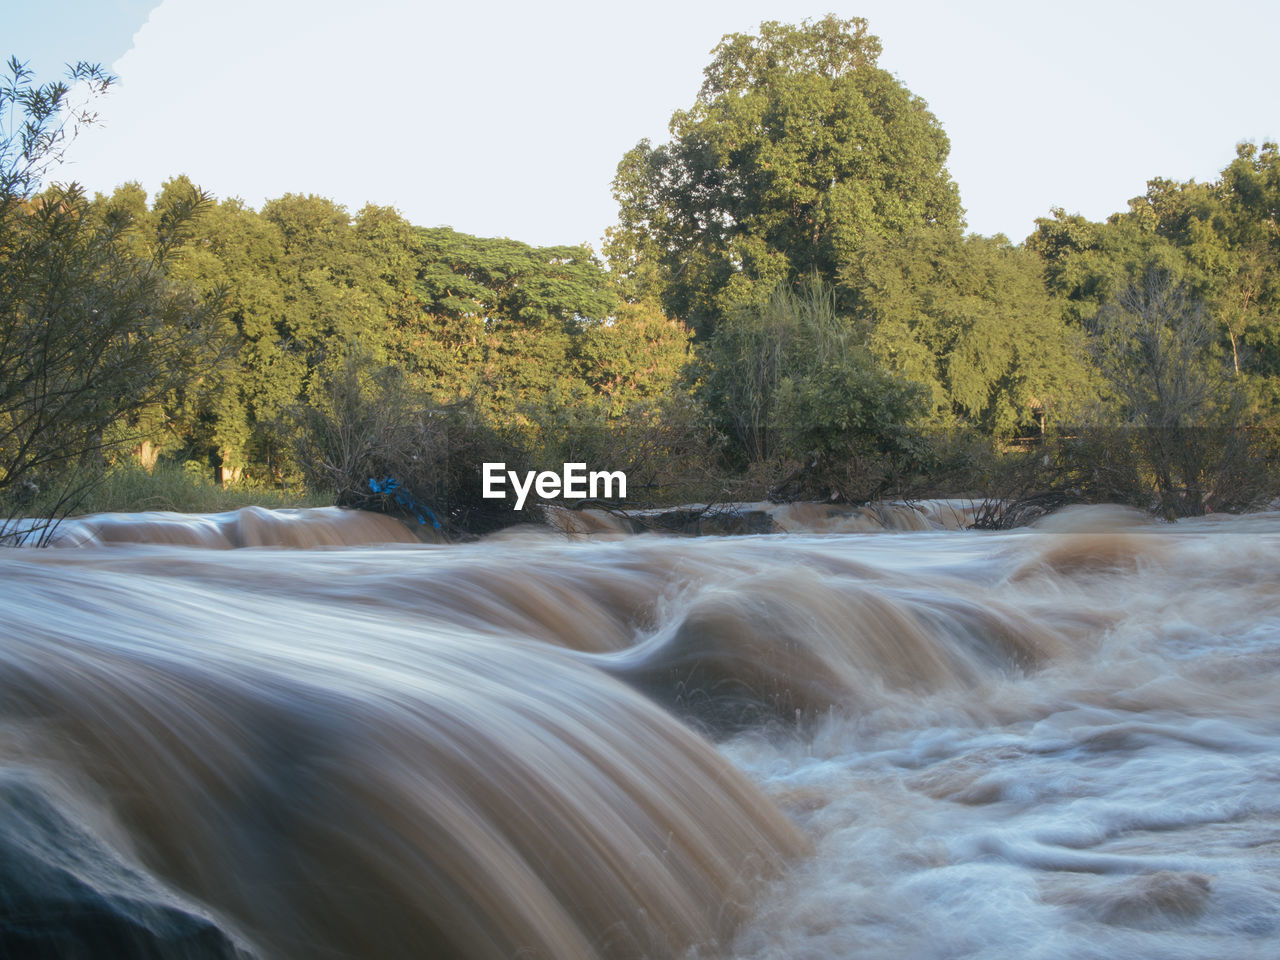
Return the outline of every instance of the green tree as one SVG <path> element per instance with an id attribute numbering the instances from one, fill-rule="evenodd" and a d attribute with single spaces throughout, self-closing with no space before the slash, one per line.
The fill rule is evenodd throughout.
<path id="1" fill-rule="evenodd" d="M 46 496 L 39 508 L 53 521 L 70 508 L 95 476 L 102 454 L 145 430 L 138 418 L 197 377 L 215 354 L 217 300 L 202 301 L 166 274 L 172 253 L 210 198 L 195 192 L 163 213 L 148 243 L 142 243 L 130 203 L 95 207 L 76 184 L 40 188 L 76 126 L 94 119 L 84 108 L 68 110 L 69 87 L 63 83 L 36 84 L 30 72 L 14 58 L 0 84 L 0 115 L 7 124 L 0 137 L 0 495 L 6 502 L 8 519 L 42 486 Z M 68 79 L 104 93 L 112 80 L 98 68 L 82 64 L 72 69 Z"/>
<path id="2" fill-rule="evenodd" d="M 1203 183 L 1152 179 L 1143 195 L 1130 200 L 1127 211 L 1113 215 L 1104 223 L 1093 223 L 1056 209 L 1052 218 L 1041 219 L 1026 245 L 1044 258 L 1048 287 L 1061 299 L 1066 319 L 1087 328 L 1102 306 L 1119 298 L 1132 286 L 1145 284 L 1145 274 L 1152 267 L 1168 275 L 1204 308 L 1214 330 L 1216 348 L 1229 360 L 1232 373 L 1267 409 L 1280 410 L 1280 156 L 1277 145 L 1241 143 L 1236 158 L 1215 182 Z"/>
<path id="3" fill-rule="evenodd" d="M 289 194 L 265 204 L 260 215 L 276 227 L 282 243 L 282 271 L 285 284 L 286 313 L 283 332 L 308 373 L 322 365 L 328 356 L 341 357 L 351 344 L 358 343 L 374 357 L 385 358 L 388 300 L 379 262 L 363 242 L 346 208 L 324 197 Z"/>
<path id="4" fill-rule="evenodd" d="M 715 49 L 694 107 L 672 116 L 672 142 L 655 148 L 644 140 L 623 158 L 613 185 L 621 217 L 606 250 L 615 269 L 644 292 L 656 290 L 668 312 L 706 336 L 735 302 L 750 300 L 756 283 L 768 288 L 815 271 L 827 282 L 868 236 L 897 232 L 923 224 L 961 225 L 958 191 L 944 167 L 950 143 L 927 105 L 876 64 L 881 47 L 864 20 L 829 17 L 797 26 L 764 22 L 758 35 L 728 34 Z"/>
<path id="5" fill-rule="evenodd" d="M 1222 188 L 1231 219 L 1231 244 L 1235 257 L 1223 303 L 1224 321 L 1254 357 L 1254 369 L 1270 383 L 1267 400 L 1272 411 L 1280 411 L 1280 145 L 1268 141 L 1260 149 L 1249 143 L 1239 145 L 1236 158 L 1222 174 Z"/>
<path id="6" fill-rule="evenodd" d="M 1142 463 L 1150 470 L 1161 510 L 1166 516 L 1201 515 L 1209 505 L 1239 507 L 1242 490 L 1229 488 L 1242 474 L 1241 466 L 1253 459 L 1244 426 L 1247 406 L 1226 364 L 1212 350 L 1216 338 L 1207 307 L 1189 288 L 1158 269 L 1154 269 L 1103 307 L 1096 318 L 1093 344 L 1099 368 L 1110 391 L 1116 425 L 1129 435 Z"/>
<path id="7" fill-rule="evenodd" d="M 506 238 L 478 238 L 443 228 L 417 230 L 414 249 L 418 264 L 414 289 L 421 309 L 396 330 L 397 356 L 421 384 L 441 398 L 473 396 L 489 414 L 501 420 L 519 419 L 522 408 L 581 376 L 574 345 L 590 328 L 607 322 L 618 303 L 616 292 L 603 269 L 586 247 L 536 247 Z"/>
<path id="8" fill-rule="evenodd" d="M 1091 392 L 1082 331 L 1064 324 L 1060 310 L 1046 291 L 1042 259 L 1000 237 L 960 236 L 959 231 L 935 225 L 868 241 L 839 273 L 851 306 L 869 329 L 867 341 L 874 356 L 888 368 L 928 389 L 935 421 L 942 425 L 957 419 L 996 436 L 1008 436 L 1037 422 L 1042 425 L 1050 410 L 1058 417 L 1075 408 Z"/>
<path id="9" fill-rule="evenodd" d="M 285 413 L 308 396 L 313 379 L 344 360 L 355 345 L 379 363 L 390 358 L 393 325 L 418 303 L 411 293 L 413 278 L 411 228 L 394 210 L 367 206 L 354 220 L 342 206 L 318 196 L 287 195 L 267 203 L 259 214 L 235 199 L 225 200 L 202 221 L 200 231 L 175 252 L 175 270 L 204 291 L 226 288 L 229 292 L 225 331 L 235 348 L 235 359 L 206 379 L 188 404 L 183 421 L 189 455 L 212 463 L 227 483 L 247 474 L 272 481 L 290 469 L 289 444 L 281 444 L 277 429 Z M 160 217 L 172 199 L 193 188 L 183 177 L 167 182 L 154 206 Z"/>
<path id="10" fill-rule="evenodd" d="M 223 334 L 234 349 L 230 361 L 212 372 L 187 399 L 181 443 L 189 458 L 206 463 L 229 482 L 271 460 L 269 427 L 306 390 L 307 362 L 294 337 L 290 286 L 297 278 L 289 271 L 279 228 L 240 201 L 228 198 L 209 211 L 188 243 L 176 253 L 176 270 L 205 295 L 226 289 L 226 310 L 222 319 Z"/>
<path id="11" fill-rule="evenodd" d="M 925 413 L 925 391 L 878 364 L 863 344 L 861 332 L 837 311 L 833 290 L 814 275 L 797 288 L 781 283 L 754 304 L 741 304 L 722 323 L 700 354 L 700 393 L 716 421 L 743 459 L 754 464 L 780 459 L 801 465 L 792 480 L 802 479 L 798 488 L 812 494 L 855 500 L 869 499 L 877 490 L 878 477 L 859 469 L 850 474 L 846 468 L 863 460 L 899 457 L 913 453 L 914 429 Z"/>
<path id="12" fill-rule="evenodd" d="M 1058 300 L 1063 317 L 1069 324 L 1082 328 L 1089 324 L 1103 305 L 1122 295 L 1129 286 L 1140 281 L 1149 264 L 1157 264 L 1168 273 L 1181 276 L 1186 262 L 1174 245 L 1157 233 L 1149 216 L 1128 217 L 1117 213 L 1101 224 L 1056 207 L 1050 217 L 1037 219 L 1035 231 L 1027 239 L 1025 247 L 1042 259 L 1047 290 Z"/>
<path id="13" fill-rule="evenodd" d="M 604 403 L 611 412 L 620 413 L 637 403 L 662 397 L 674 388 L 690 358 L 691 331 L 680 322 L 667 317 L 652 304 L 622 302 L 606 321 L 585 325 L 574 340 L 573 351 L 578 376 Z"/>

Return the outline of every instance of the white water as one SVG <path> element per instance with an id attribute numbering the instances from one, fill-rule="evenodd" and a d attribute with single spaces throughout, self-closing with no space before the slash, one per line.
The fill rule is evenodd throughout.
<path id="1" fill-rule="evenodd" d="M 956 594 L 1011 603 L 1065 638 L 1064 648 L 1039 671 L 994 677 L 977 689 L 895 699 L 856 717 L 835 713 L 806 736 L 770 741 L 750 734 L 728 745 L 727 752 L 812 839 L 818 852 L 769 894 L 773 901 L 740 935 L 733 956 L 747 958 L 1149 958 L 1276 957 L 1280 944 L 1280 523 L 1273 517 L 1089 536 L 1028 532 L 980 538 L 981 548 L 962 537 L 862 545 L 861 559 L 883 569 L 933 569 L 934 590 L 945 576 Z"/>
<path id="2" fill-rule="evenodd" d="M 1274 958 L 1280 927 L 1280 514 L 1156 525 L 1128 512 L 1093 508 L 1050 517 L 1040 528 L 999 534 L 948 531 L 598 540 L 526 533 L 475 545 L 231 550 L 135 545 L 1 554 L 0 764 L 91 835 L 57 842 L 102 845 L 155 889 L 259 956 L 834 958 Z M 188 939 L 162 956 L 223 956 Z"/>

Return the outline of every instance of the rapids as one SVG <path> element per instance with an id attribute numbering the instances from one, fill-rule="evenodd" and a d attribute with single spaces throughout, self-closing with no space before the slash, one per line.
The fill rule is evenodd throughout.
<path id="1" fill-rule="evenodd" d="M 1272 958 L 1280 936 L 1280 513 L 1160 524 L 1118 508 L 1074 508 L 1005 534 L 962 531 L 963 510 L 943 503 L 838 516 L 824 509 L 779 508 L 773 535 L 726 537 L 625 536 L 601 515 L 454 546 L 428 544 L 384 518 L 338 511 L 92 518 L 67 525 L 57 549 L 0 550 L 0 957 L 319 958 L 1054 958 Z"/>

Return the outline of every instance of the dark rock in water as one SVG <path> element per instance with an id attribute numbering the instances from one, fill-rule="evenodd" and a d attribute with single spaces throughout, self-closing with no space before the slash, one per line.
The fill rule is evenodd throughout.
<path id="1" fill-rule="evenodd" d="M 0 958 L 16 960 L 248 960 L 255 956 L 210 918 L 121 857 L 53 798 L 57 795 L 35 778 L 12 768 L 0 774 Z"/>
<path id="2" fill-rule="evenodd" d="M 704 532 L 728 535 L 741 535 L 766 534 L 775 532 L 774 522 L 768 511 L 757 509 L 741 509 L 728 512 L 710 514 L 704 520 Z"/>

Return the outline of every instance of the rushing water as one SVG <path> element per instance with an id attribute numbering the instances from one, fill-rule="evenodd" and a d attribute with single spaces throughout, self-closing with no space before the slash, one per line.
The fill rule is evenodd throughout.
<path id="1" fill-rule="evenodd" d="M 789 535 L 696 538 L 622 537 L 598 517 L 591 537 L 525 530 L 467 546 L 425 546 L 385 519 L 330 511 L 198 518 L 98 518 L 65 529 L 62 549 L 0 551 L 0 957 L 525 958 L 1275 958 L 1280 932 L 1280 514 L 1163 524 L 1104 507 L 1057 514 L 1036 528 L 994 535 L 943 529 L 964 519 L 947 504 L 842 517 L 791 508 L 774 519 Z M 887 526 L 909 532 L 834 533 Z"/>

